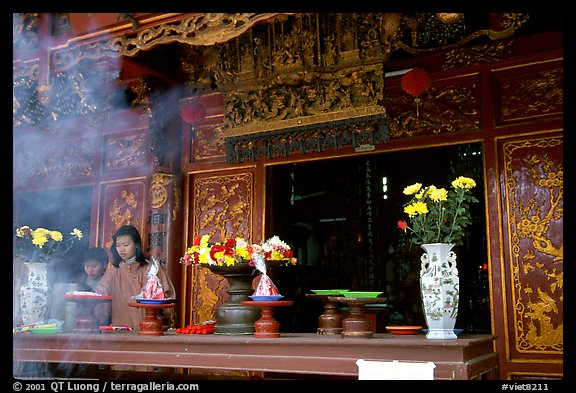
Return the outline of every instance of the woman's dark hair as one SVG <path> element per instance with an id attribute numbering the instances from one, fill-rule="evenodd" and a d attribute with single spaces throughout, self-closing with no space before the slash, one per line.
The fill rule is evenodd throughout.
<path id="1" fill-rule="evenodd" d="M 140 266 L 144 266 L 148 263 L 143 253 L 142 247 L 142 243 L 140 234 L 136 227 L 132 225 L 124 225 L 117 230 L 112 237 L 111 251 L 113 258 L 112 265 L 117 268 L 122 260 L 116 249 L 116 241 L 118 237 L 126 235 L 130 236 L 132 240 L 136 246 L 136 251 L 135 255 L 136 259 Z"/>
<path id="2" fill-rule="evenodd" d="M 106 267 L 109 261 L 109 257 L 107 253 L 103 248 L 98 247 L 94 247 L 89 249 L 84 253 L 83 258 L 83 262 L 91 261 L 94 260 L 98 262 L 105 267 Z"/>

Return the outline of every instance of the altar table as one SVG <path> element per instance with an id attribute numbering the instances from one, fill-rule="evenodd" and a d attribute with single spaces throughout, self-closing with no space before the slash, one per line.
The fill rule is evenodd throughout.
<path id="1" fill-rule="evenodd" d="M 343 338 L 338 335 L 319 335 L 315 333 L 283 333 L 281 338 L 256 338 L 251 335 L 182 335 L 170 330 L 162 336 L 140 336 L 137 331 L 102 334 L 84 334 L 68 333 L 36 335 L 24 333 L 13 335 L 13 361 L 113 365 L 140 365 L 171 368 L 255 371 L 294 375 L 295 379 L 324 376 L 358 377 L 357 360 L 435 362 L 434 379 L 497 379 L 497 355 L 494 351 L 494 335 L 463 334 L 452 340 L 427 340 L 424 334 L 399 336 L 377 332 L 373 338 Z"/>

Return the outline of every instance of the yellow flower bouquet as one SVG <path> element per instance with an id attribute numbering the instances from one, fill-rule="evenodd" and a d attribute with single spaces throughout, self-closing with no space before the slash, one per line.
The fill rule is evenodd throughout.
<path id="1" fill-rule="evenodd" d="M 408 216 L 408 222 L 401 220 L 397 221 L 399 228 L 411 234 L 411 242 L 418 245 L 430 243 L 442 243 L 461 244 L 467 228 L 472 223 L 470 213 L 470 204 L 479 202 L 477 198 L 471 194 L 471 189 L 477 185 L 474 180 L 465 176 L 460 176 L 453 181 L 449 190 L 432 185 L 424 187 L 420 182 L 406 187 L 402 192 L 406 195 L 411 196 L 411 200 L 404 206 L 404 211 Z"/>
<path id="2" fill-rule="evenodd" d="M 69 234 L 72 235 L 65 240 L 61 232 L 40 227 L 33 229 L 28 226 L 23 226 L 16 229 L 16 235 L 14 252 L 18 254 L 24 255 L 32 261 L 48 263 L 56 259 L 62 259 L 73 247 L 75 240 L 81 240 L 83 236 L 82 232 L 76 228 Z"/>

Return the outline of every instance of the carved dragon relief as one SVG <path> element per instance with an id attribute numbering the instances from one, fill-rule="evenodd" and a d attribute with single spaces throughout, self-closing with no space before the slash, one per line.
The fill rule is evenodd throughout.
<path id="1" fill-rule="evenodd" d="M 506 146 L 507 157 L 506 170 L 508 178 L 508 190 L 510 197 L 510 223 L 513 264 L 512 263 L 514 316 L 517 339 L 517 350 L 521 352 L 544 352 L 555 353 L 563 351 L 563 249 L 562 236 L 556 232 L 561 230 L 563 218 L 563 167 L 561 162 L 552 158 L 544 151 L 540 153 L 531 153 L 535 149 L 555 149 L 563 143 L 558 137 L 535 141 L 528 141 L 517 144 L 511 143 Z M 522 154 L 521 149 L 531 152 L 525 155 L 526 168 L 530 168 L 528 174 L 519 179 L 520 174 L 512 168 L 513 153 Z M 560 239 L 560 243 L 551 241 L 552 238 Z M 528 188 L 525 194 L 520 186 Z M 555 232 L 554 237 L 548 234 Z"/>

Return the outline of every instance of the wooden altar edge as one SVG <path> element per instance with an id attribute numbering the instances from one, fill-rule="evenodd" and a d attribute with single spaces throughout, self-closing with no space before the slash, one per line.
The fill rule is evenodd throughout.
<path id="1" fill-rule="evenodd" d="M 282 334 L 281 338 L 268 339 L 248 336 L 198 335 L 179 335 L 168 333 L 162 336 L 139 336 L 137 332 L 124 332 L 120 334 L 82 335 L 67 333 L 48 335 L 24 335 L 14 336 L 13 361 L 35 361 L 53 363 L 66 363 L 136 365 L 175 368 L 235 370 L 302 375 L 318 375 L 358 377 L 358 367 L 355 362 L 360 358 L 375 361 L 431 361 L 435 363 L 435 379 L 466 379 L 497 378 L 497 356 L 493 349 L 494 335 L 464 335 L 456 340 L 427 340 L 424 335 L 412 336 L 394 336 L 386 334 L 377 334 L 371 339 L 331 337 L 314 333 Z"/>

